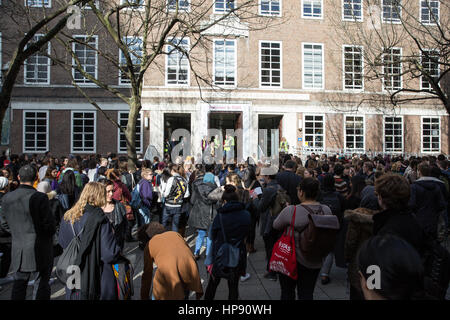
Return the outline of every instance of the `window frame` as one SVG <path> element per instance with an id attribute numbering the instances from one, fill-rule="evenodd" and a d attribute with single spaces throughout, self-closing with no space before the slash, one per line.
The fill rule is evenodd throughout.
<path id="1" fill-rule="evenodd" d="M 49 57 L 45 57 L 47 58 L 47 78 L 45 82 L 31 82 L 27 81 L 27 70 L 28 62 L 27 62 L 32 56 L 28 57 L 24 62 L 24 70 L 23 74 L 24 78 L 24 84 L 27 85 L 38 85 L 36 86 L 43 85 L 49 85 L 51 81 L 51 60 Z M 47 43 L 47 54 L 50 55 L 51 53 L 51 43 L 49 40 Z M 36 34 L 35 37 L 38 36 L 44 36 L 44 34 Z M 39 51 L 34 54 L 35 55 L 39 55 Z"/>
<path id="2" fill-rule="evenodd" d="M 190 12 L 191 10 L 191 2 L 190 0 L 186 0 L 184 1 L 188 2 L 188 6 L 187 9 L 185 9 L 179 8 L 179 12 Z M 167 0 L 166 4 L 167 6 L 168 12 L 174 12 L 177 10 L 175 9 L 171 9 L 169 3 L 170 0 Z"/>
<path id="3" fill-rule="evenodd" d="M 402 154 L 404 153 L 404 139 L 405 141 L 404 134 L 404 116 L 402 115 L 384 115 L 383 118 L 383 129 L 382 127 L 383 133 L 383 153 Z M 402 128 L 402 132 L 401 136 L 402 140 L 402 150 L 400 151 L 395 151 L 391 150 L 387 151 L 386 148 L 386 118 L 401 118 Z M 394 140 L 393 144 L 395 143 L 395 141 Z M 393 145 L 393 149 L 394 149 L 394 145 Z M 394 137 L 396 136 L 394 135 L 393 135 Z"/>
<path id="4" fill-rule="evenodd" d="M 237 70 L 238 72 L 237 65 L 237 43 L 236 39 L 224 39 L 214 38 L 213 41 L 213 81 L 214 85 L 221 87 L 228 88 L 236 88 L 237 86 Z M 217 84 L 215 79 L 216 73 L 216 49 L 215 51 L 216 45 L 216 41 L 225 41 L 223 42 L 232 41 L 234 44 L 234 83 L 233 85 L 227 84 Z"/>
<path id="5" fill-rule="evenodd" d="M 186 58 L 188 63 L 187 68 L 187 83 L 183 84 L 175 83 L 177 84 L 172 84 L 168 83 L 168 68 L 169 56 L 168 52 L 169 52 L 168 48 L 169 44 L 165 46 L 167 50 L 167 54 L 165 54 L 165 86 L 168 87 L 189 87 L 191 82 L 190 79 L 190 62 L 188 58 Z M 182 40 L 187 40 L 188 51 L 190 51 L 190 38 L 183 38 L 177 37 L 175 38 L 171 38 L 170 41 L 175 40 L 173 39 Z M 178 67 L 177 65 L 177 75 L 179 74 Z M 179 53 L 179 50 L 175 50 L 178 51 Z M 178 83 L 178 78 L 177 81 Z"/>
<path id="6" fill-rule="evenodd" d="M 324 90 L 325 88 L 325 63 L 324 58 L 325 54 L 325 45 L 324 43 L 320 43 L 302 42 L 302 89 L 307 90 Z M 322 49 L 322 83 L 320 88 L 309 88 L 305 87 L 305 45 L 313 45 L 311 46 L 317 45 L 321 45 Z M 313 78 L 314 80 L 314 68 L 313 70 Z M 314 81 L 313 80 L 313 85 L 314 85 Z"/>
<path id="7" fill-rule="evenodd" d="M 387 53 L 384 53 L 382 57 L 383 61 L 382 72 L 383 76 L 382 81 L 382 92 L 386 93 L 390 91 L 388 90 L 395 91 L 403 89 L 403 74 L 402 76 L 403 70 L 403 65 L 402 61 L 403 53 L 402 47 L 394 47 L 390 48 L 391 52 L 388 54 L 392 54 L 392 50 L 396 50 L 399 49 L 400 51 L 400 55 L 399 53 L 400 59 L 400 74 L 399 72 L 400 80 L 400 87 L 398 88 L 386 88 L 385 82 L 385 78 L 386 72 L 385 74 L 384 55 Z M 392 75 L 389 76 L 392 77 Z"/>
<path id="8" fill-rule="evenodd" d="M 223 0 L 224 4 L 224 10 L 222 11 L 217 11 L 216 7 L 217 1 L 218 0 L 214 0 L 214 4 L 213 13 L 216 14 L 226 14 L 230 12 L 234 9 L 236 8 L 236 0 L 233 0 L 233 9 L 227 10 L 227 0 Z"/>
<path id="9" fill-rule="evenodd" d="M 364 153 L 366 149 L 366 115 L 364 114 L 344 114 L 343 132 L 344 134 L 344 148 L 345 152 L 358 153 Z M 347 136 L 346 129 L 347 129 L 346 125 L 346 121 L 347 117 L 362 117 L 363 125 L 363 135 L 362 133 L 363 141 L 363 146 L 362 151 L 358 148 L 347 148 Z M 354 138 L 358 135 L 353 134 Z"/>
<path id="10" fill-rule="evenodd" d="M 30 5 L 27 3 L 31 0 L 25 0 L 25 7 L 34 8 L 51 8 L 52 6 L 52 0 L 48 0 L 48 5 L 45 5 L 44 2 L 46 0 L 40 0 L 42 1 L 42 5 Z"/>
<path id="11" fill-rule="evenodd" d="M 361 15 L 358 19 L 350 18 L 352 19 L 346 18 L 345 17 L 345 12 L 344 8 L 345 0 L 342 0 L 342 21 L 353 22 L 363 22 L 364 20 L 364 1 L 362 0 L 358 0 L 360 1 L 361 9 Z M 351 0 L 352 2 L 352 6 L 353 4 L 353 0 Z M 352 7 L 352 12 L 353 10 L 353 5 Z"/>
<path id="12" fill-rule="evenodd" d="M 258 15 L 272 17 L 281 17 L 282 15 L 282 0 L 276 0 L 279 4 L 279 9 L 280 7 L 278 14 L 264 13 L 262 13 L 261 6 L 262 6 L 262 2 L 263 0 L 259 0 L 258 3 Z M 272 0 L 264 0 L 270 2 L 269 3 L 269 7 L 271 4 Z"/>
<path id="13" fill-rule="evenodd" d="M 435 26 L 438 24 L 435 22 L 433 22 L 433 19 L 431 19 L 430 20 L 430 22 L 424 22 L 422 19 L 422 1 L 426 1 L 424 0 L 419 0 L 419 21 L 424 25 Z M 438 6 L 438 17 L 437 22 L 439 23 L 441 22 L 440 17 L 441 10 L 440 9 L 440 1 L 438 0 L 427 0 L 430 1 L 437 2 Z M 430 15 L 430 18 L 431 18 L 431 11 L 429 11 Z M 428 6 L 427 9 L 429 9 Z"/>
<path id="14" fill-rule="evenodd" d="M 140 6 L 135 8 L 131 7 L 128 7 L 124 8 L 124 10 L 129 11 L 137 10 L 138 11 L 145 11 L 145 0 L 138 0 L 143 2 Z M 119 4 L 121 4 L 119 5 L 125 4 L 126 0 L 120 0 Z M 131 4 L 130 2 L 133 0 L 131 0 L 127 1 Z"/>
<path id="15" fill-rule="evenodd" d="M 121 86 L 131 86 L 131 79 L 129 83 L 125 82 L 122 82 L 122 71 L 119 67 L 119 74 L 118 85 Z M 129 45 L 125 39 L 132 38 L 137 38 L 141 40 L 142 48 L 142 55 L 144 54 L 144 50 L 143 37 L 125 36 L 123 38 L 126 46 L 129 47 Z M 122 55 L 123 54 L 121 49 L 119 47 L 119 66 L 121 65 L 121 61 Z"/>
<path id="16" fill-rule="evenodd" d="M 33 110 L 24 109 L 22 112 L 22 148 L 23 154 L 30 153 L 30 152 L 40 154 L 42 154 L 49 150 L 49 110 Z M 45 113 L 46 115 L 46 150 L 44 151 L 40 151 L 36 150 L 36 148 L 33 150 L 27 150 L 26 147 L 26 114 L 27 112 L 31 112 L 36 114 L 39 113 Z M 34 133 L 36 136 L 36 131 Z"/>
<path id="17" fill-rule="evenodd" d="M 322 133 L 323 139 L 323 145 L 322 150 L 317 150 L 317 147 L 313 146 L 313 150 L 316 150 L 320 152 L 325 152 L 326 148 L 326 114 L 324 113 L 303 113 L 303 135 L 302 139 L 303 144 L 302 148 L 305 148 L 306 139 L 306 116 L 314 116 L 314 117 L 318 116 L 322 116 L 323 130 L 323 135 Z M 316 140 L 314 136 L 314 144 L 316 144 Z M 314 132 L 313 136 L 317 135 Z M 306 147 L 310 149 L 310 146 Z"/>
<path id="18" fill-rule="evenodd" d="M 71 122 L 70 126 L 71 130 L 70 135 L 70 149 L 72 154 L 81 154 L 92 153 L 96 153 L 97 149 L 97 113 L 96 111 L 86 110 L 71 110 Z M 94 134 L 93 143 L 93 150 L 91 151 L 85 151 L 87 150 L 79 151 L 74 151 L 73 146 L 74 148 L 74 141 L 73 137 L 74 133 L 74 113 L 93 113 L 94 115 L 94 129 L 93 136 Z M 84 127 L 83 129 L 83 135 L 84 133 Z M 82 149 L 85 149 L 84 145 Z"/>
<path id="19" fill-rule="evenodd" d="M 343 80 L 342 78 L 343 84 L 343 89 L 344 91 L 355 92 L 363 92 L 364 90 L 364 47 L 359 45 L 351 45 L 343 44 L 342 47 L 342 68 Z M 345 77 L 346 73 L 345 68 L 345 49 L 346 47 L 359 48 L 361 49 L 361 67 L 362 83 L 362 87 L 357 89 L 353 88 L 346 88 Z M 354 74 L 353 71 L 352 74 Z"/>
<path id="20" fill-rule="evenodd" d="M 96 45 L 95 56 L 95 79 L 98 79 L 98 44 L 99 46 L 98 39 L 98 35 L 92 35 L 91 38 L 93 39 L 95 38 Z M 77 82 L 75 78 L 75 73 L 76 69 L 72 67 L 72 76 L 77 85 L 82 86 L 95 86 L 97 85 L 93 82 L 92 82 L 86 78 L 83 77 L 85 82 Z M 74 35 L 72 36 L 73 38 L 82 37 L 88 38 L 91 36 L 85 35 Z M 76 54 L 74 46 L 79 43 L 73 41 L 72 46 L 72 51 Z M 76 65 L 74 58 L 72 58 L 72 66 Z"/>
<path id="21" fill-rule="evenodd" d="M 420 90 L 425 90 L 429 88 L 423 88 L 423 82 L 425 79 L 423 75 L 421 75 L 420 78 Z M 431 49 L 423 49 L 423 51 L 433 51 L 437 53 L 438 57 L 440 57 L 440 52 L 439 50 Z M 440 77 L 441 72 L 439 63 L 438 62 L 437 69 L 437 77 Z M 421 52 L 421 64 L 423 68 L 423 52 Z M 429 90 L 431 91 L 432 89 L 430 86 Z M 440 61 L 440 59 L 437 60 Z"/>
<path id="22" fill-rule="evenodd" d="M 381 0 L 381 11 L 380 9 L 381 19 L 382 23 L 401 24 L 402 14 L 403 13 L 402 6 L 402 0 L 398 0 L 400 9 L 399 16 L 398 20 L 393 20 L 391 17 L 389 20 L 385 20 L 384 15 L 384 5 L 385 7 L 384 1 L 386 0 Z M 393 8 L 391 4 L 391 9 Z M 389 1 L 393 1 L 395 0 L 391 0 Z M 391 15 L 392 17 L 392 13 L 391 11 Z"/>
<path id="23" fill-rule="evenodd" d="M 136 149 L 136 153 L 143 153 L 143 113 L 139 111 L 140 127 L 139 134 L 140 148 Z M 117 153 L 120 154 L 126 154 L 128 150 L 122 151 L 120 146 L 121 138 L 120 140 L 121 134 L 121 132 L 119 128 L 117 128 Z M 117 118 L 120 126 L 121 114 L 128 114 L 128 116 L 130 112 L 128 111 L 119 110 L 117 113 Z"/>
<path id="24" fill-rule="evenodd" d="M 324 9 L 323 0 L 301 0 L 301 18 L 304 19 L 324 20 Z M 310 1 L 312 6 L 313 2 L 320 1 L 321 14 L 320 17 L 309 16 L 305 16 L 304 13 L 304 5 L 305 1 Z"/>
<path id="25" fill-rule="evenodd" d="M 283 48 L 282 41 L 260 40 L 259 41 L 259 50 L 258 54 L 259 58 L 259 88 L 262 89 L 270 89 L 277 88 L 282 89 L 283 87 Z M 280 51 L 280 82 L 279 86 L 276 86 L 272 85 L 272 79 L 270 81 L 270 85 L 265 85 L 264 87 L 262 80 L 262 49 L 262 43 L 276 43 L 280 45 L 279 49 Z M 274 69 L 270 69 L 271 71 Z M 272 78 L 272 74 L 271 77 Z"/>
<path id="26" fill-rule="evenodd" d="M 434 154 L 441 153 L 442 143 L 441 117 L 439 116 L 427 116 L 422 115 L 421 118 L 421 153 L 428 154 Z M 431 119 L 438 119 L 439 121 L 439 150 L 437 151 L 424 151 L 423 145 L 424 141 L 423 126 L 424 122 L 422 121 L 426 118 Z M 430 144 L 432 144 L 432 141 L 430 141 Z M 432 137 L 432 136 L 433 135 L 429 136 Z M 432 148 L 433 147 L 429 148 L 432 149 Z"/>

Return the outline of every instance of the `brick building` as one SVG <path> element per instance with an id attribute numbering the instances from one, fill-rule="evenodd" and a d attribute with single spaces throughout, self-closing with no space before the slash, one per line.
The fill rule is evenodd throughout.
<path id="1" fill-rule="evenodd" d="M 183 56 L 175 65 L 171 56 L 160 56 L 145 75 L 142 98 L 143 108 L 138 125 L 137 147 L 141 154 L 150 143 L 162 152 L 164 140 L 177 128 L 187 129 L 192 135 L 193 154 L 197 155 L 200 151 L 201 140 L 209 128 L 243 129 L 243 157 L 258 155 L 259 129 L 280 129 L 280 136 L 286 137 L 292 153 L 337 150 L 348 152 L 381 152 L 449 154 L 449 119 L 445 109 L 433 101 L 407 103 L 396 109 L 372 103 L 360 103 L 369 97 L 386 95 L 386 85 L 394 89 L 403 86 L 422 88 L 427 83 L 421 78 L 411 79 L 401 76 L 402 65 L 391 71 L 389 84 L 367 80 L 364 76 L 363 46 L 349 45 L 337 35 L 336 19 L 347 24 L 359 24 L 364 29 L 369 11 L 363 0 L 281 0 L 277 1 L 258 1 L 257 15 L 277 20 L 277 25 L 265 30 L 255 30 L 237 21 L 236 28 L 216 25 L 206 33 L 212 41 L 208 59 L 200 72 L 211 74 L 213 82 L 226 90 L 216 90 L 206 87 L 200 90 Z M 36 55 L 25 63 L 15 88 L 7 120 L 10 124 L 9 140 L 2 148 L 10 147 L 12 153 L 42 153 L 49 150 L 56 154 L 126 153 L 125 141 L 117 128 L 81 96 L 71 84 L 70 78 L 64 70 L 42 55 Z M 128 116 L 128 105 L 101 89 L 91 85 L 79 74 L 74 73 L 75 79 L 103 109 L 108 116 L 124 124 Z M 111 76 L 111 71 L 92 50 L 79 47 L 75 51 L 85 58 L 85 67 L 97 77 L 105 79 L 118 90 L 129 90 L 125 80 L 118 75 Z M 0 28 L 0 64 L 8 61 L 12 46 L 2 39 L 13 30 L 2 24 Z M 387 16 L 395 20 L 391 2 L 380 0 L 381 23 L 386 23 Z M 405 54 L 411 49 L 409 42 L 389 51 L 392 56 Z M 419 19 L 426 19 L 422 2 L 414 1 L 413 11 Z M 216 1 L 211 7 L 211 15 L 218 15 L 225 10 L 224 1 Z M 447 8 L 430 0 L 438 9 L 432 12 L 440 17 L 448 15 Z M 105 44 L 100 34 L 92 39 L 92 44 L 99 47 Z M 51 5 L 51 0 L 30 1 L 37 7 Z M 269 149 L 273 148 L 273 137 L 268 135 Z M 49 52 L 57 45 L 52 41 L 48 48 Z M 189 39 L 184 39 L 184 44 L 189 49 Z M 188 7 L 190 1 L 180 1 Z"/>

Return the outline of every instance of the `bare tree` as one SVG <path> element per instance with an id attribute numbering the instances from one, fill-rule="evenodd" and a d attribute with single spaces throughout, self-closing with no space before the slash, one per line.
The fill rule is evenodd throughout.
<path id="1" fill-rule="evenodd" d="M 442 0 L 428 0 L 416 1 L 394 0 L 382 4 L 382 0 L 361 0 L 366 14 L 362 19 L 361 7 L 356 7 L 352 1 L 344 0 L 344 10 L 345 20 L 339 15 L 332 18 L 335 29 L 342 42 L 349 45 L 362 46 L 361 52 L 364 58 L 364 68 L 363 75 L 366 90 L 383 94 L 360 95 L 361 99 L 356 105 L 365 105 L 367 101 L 384 101 L 388 97 L 391 107 L 395 108 L 404 104 L 426 104 L 440 108 L 444 107 L 450 115 L 449 87 L 450 53 L 450 2 Z M 343 79 L 351 81 L 355 79 Z"/>
<path id="2" fill-rule="evenodd" d="M 213 77 L 208 67 L 211 63 L 211 30 L 217 28 L 225 32 L 220 35 L 224 38 L 232 38 L 251 29 L 265 29 L 275 20 L 270 18 L 258 16 L 257 2 L 249 0 L 243 1 L 225 1 L 222 14 L 213 15 L 214 2 L 206 0 L 162 0 L 144 1 L 118 0 L 116 1 L 100 1 L 99 6 L 93 1 L 88 1 L 92 10 L 85 10 L 84 38 L 76 37 L 68 32 L 61 32 L 56 38 L 67 54 L 52 55 L 53 60 L 65 68 L 72 79 L 72 83 L 86 99 L 124 134 L 127 144 L 128 165 L 131 170 L 137 160 L 136 151 L 136 123 L 142 107 L 142 95 L 144 75 L 159 69 L 164 70 L 161 61 L 161 56 L 169 56 L 173 64 L 185 64 L 182 72 L 173 76 L 178 80 L 187 80 L 187 67 L 201 94 L 204 88 L 222 90 L 220 86 L 213 85 Z M 83 77 L 92 83 L 108 92 L 129 106 L 129 115 L 126 128 L 121 127 L 117 121 L 108 116 L 96 102 L 85 87 L 79 85 L 74 75 Z M 127 83 L 129 88 L 117 88 L 117 78 L 111 77 L 103 79 L 86 70 L 75 51 L 73 46 L 84 46 L 95 53 L 108 67 L 108 75 L 117 75 L 120 83 Z M 94 41 L 94 36 L 102 40 L 101 44 Z"/>
<path id="3" fill-rule="evenodd" d="M 72 14 L 68 10 L 71 6 L 87 4 L 88 0 L 73 0 L 69 1 L 54 1 L 53 8 L 47 8 L 43 7 L 40 9 L 25 5 L 29 2 L 19 1 L 4 1 L 0 15 L 1 20 L 4 27 L 2 36 L 3 48 L 8 47 L 13 48 L 8 62 L 2 67 L 0 101 L 0 132 L 2 132 L 3 119 L 10 103 L 12 92 L 21 68 L 25 61 L 33 55 L 39 52 L 52 39 L 61 31 L 66 28 L 67 23 Z M 38 40 L 35 38 L 37 34 L 41 34 Z"/>

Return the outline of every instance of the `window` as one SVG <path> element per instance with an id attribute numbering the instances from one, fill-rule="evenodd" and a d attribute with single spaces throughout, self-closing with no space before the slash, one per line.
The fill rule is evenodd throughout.
<path id="1" fill-rule="evenodd" d="M 430 75 L 434 79 L 438 79 L 440 74 L 439 65 L 439 52 L 434 50 L 424 50 L 421 57 L 423 70 L 422 73 L 423 74 L 425 73 Z M 433 89 L 428 79 L 422 75 L 421 78 L 421 88 L 424 90 L 433 90 Z"/>
<path id="2" fill-rule="evenodd" d="M 47 8 L 51 7 L 51 0 L 26 0 L 26 6 L 31 7 L 47 7 Z"/>
<path id="3" fill-rule="evenodd" d="M 72 49 L 79 61 L 81 65 L 85 72 L 89 74 L 96 79 L 97 77 L 97 36 L 75 36 L 73 37 L 82 43 L 76 42 L 72 42 Z M 79 70 L 75 69 L 78 66 L 74 58 L 73 61 L 73 77 L 76 83 L 83 84 L 88 84 L 92 82 L 83 76 L 83 75 Z"/>
<path id="4" fill-rule="evenodd" d="M 138 118 L 136 124 L 136 141 L 135 139 L 136 152 L 142 152 L 142 133 L 141 120 L 141 116 L 138 116 Z M 118 151 L 120 153 L 126 153 L 127 151 L 127 145 L 125 137 L 125 135 L 118 129 L 119 142 Z M 126 129 L 127 124 L 128 122 L 129 112 L 120 112 L 120 110 L 118 114 L 119 116 L 119 120 L 118 118 L 119 125 L 125 129 Z"/>
<path id="5" fill-rule="evenodd" d="M 324 148 L 324 115 L 305 115 L 304 124 L 305 130 L 304 135 L 305 147 L 312 148 Z"/>
<path id="6" fill-rule="evenodd" d="M 121 4 L 128 4 L 131 6 L 126 9 L 130 10 L 136 9 L 140 10 L 144 9 L 144 0 L 121 0 L 120 3 Z"/>
<path id="7" fill-rule="evenodd" d="M 44 152 L 48 151 L 48 111 L 27 111 L 23 110 L 24 114 L 23 122 L 24 128 L 23 137 L 24 141 L 23 144 L 23 148 L 24 152 Z"/>
<path id="8" fill-rule="evenodd" d="M 140 70 L 140 66 L 143 53 L 143 42 L 142 38 L 136 37 L 126 37 L 122 40 L 128 49 L 127 51 L 129 54 L 132 61 L 133 67 L 133 72 L 137 78 L 139 74 Z M 128 68 L 126 58 L 121 49 L 119 53 L 120 57 L 120 61 L 121 67 L 125 71 L 119 70 L 119 84 L 128 84 L 132 82 L 128 77 L 127 72 L 128 74 Z"/>
<path id="9" fill-rule="evenodd" d="M 214 40 L 214 83 L 217 85 L 227 85 L 232 86 L 236 85 L 236 44 L 235 40 Z"/>
<path id="10" fill-rule="evenodd" d="M 400 90 L 402 87 L 402 78 L 401 49 L 399 48 L 384 49 L 383 60 L 383 90 Z"/>
<path id="11" fill-rule="evenodd" d="M 401 0 L 382 0 L 382 8 L 383 22 L 388 22 L 399 23 L 401 18 Z"/>
<path id="12" fill-rule="evenodd" d="M 440 117 L 422 117 L 422 152 L 426 153 L 429 152 L 436 152 L 436 153 L 440 152 Z"/>
<path id="13" fill-rule="evenodd" d="M 72 153 L 79 152 L 95 152 L 96 148 L 96 116 L 95 112 L 78 112 L 72 111 L 72 128 L 71 151 Z"/>
<path id="14" fill-rule="evenodd" d="M 434 24 L 439 23 L 439 8 L 440 10 L 439 1 L 437 0 L 422 0 L 420 1 L 421 5 L 421 22 L 425 24 Z"/>
<path id="15" fill-rule="evenodd" d="M 303 89 L 323 89 L 323 51 L 323 44 L 303 44 Z"/>
<path id="16" fill-rule="evenodd" d="M 302 18 L 316 18 L 321 19 L 322 17 L 322 0 L 302 0 Z"/>
<path id="17" fill-rule="evenodd" d="M 260 0 L 260 7 L 259 5 L 260 13 L 261 15 L 280 16 L 281 16 L 281 0 Z"/>
<path id="18" fill-rule="evenodd" d="M 362 21 L 362 0 L 343 0 L 343 20 L 348 21 Z"/>
<path id="19" fill-rule="evenodd" d="M 188 0 L 168 0 L 168 7 L 170 11 L 175 11 L 177 7 L 177 2 L 179 11 L 189 11 L 190 5 L 190 1 Z"/>
<path id="20" fill-rule="evenodd" d="M 365 149 L 364 142 L 364 116 L 349 116 L 345 115 L 345 149 L 354 152 L 359 151 L 363 153 Z"/>
<path id="21" fill-rule="evenodd" d="M 384 117 L 384 152 L 403 152 L 403 117 Z"/>
<path id="22" fill-rule="evenodd" d="M 281 87 L 281 42 L 260 42 L 260 86 L 265 87 Z"/>
<path id="23" fill-rule="evenodd" d="M 50 59 L 42 53 L 38 52 L 31 56 L 25 61 L 24 66 L 24 80 L 25 84 L 50 84 Z M 46 54 L 50 54 L 50 42 L 48 42 L 47 45 L 42 48 L 42 51 L 47 51 Z M 39 40 L 43 35 L 36 35 L 32 41 L 35 42 Z"/>
<path id="24" fill-rule="evenodd" d="M 355 90 L 359 90 L 363 89 L 363 64 L 362 47 L 354 46 L 344 46 L 344 89 Z"/>
<path id="25" fill-rule="evenodd" d="M 168 54 L 166 64 L 166 83 L 169 85 L 185 85 L 189 84 L 189 61 L 187 56 L 187 52 L 189 52 L 189 39 L 183 39 L 177 38 L 170 41 L 173 45 L 167 45 Z"/>
<path id="26" fill-rule="evenodd" d="M 216 13 L 220 13 L 229 12 L 233 9 L 235 8 L 235 1 L 233 0 L 215 0 L 214 11 Z"/>

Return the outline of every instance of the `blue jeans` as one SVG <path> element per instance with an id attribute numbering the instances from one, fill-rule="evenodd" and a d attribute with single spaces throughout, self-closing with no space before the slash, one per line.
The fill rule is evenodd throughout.
<path id="1" fill-rule="evenodd" d="M 139 210 L 140 225 L 142 225 L 150 223 L 150 210 L 146 207 L 142 206 Z"/>
<path id="2" fill-rule="evenodd" d="M 181 212 L 181 207 L 173 207 L 165 206 L 165 211 L 163 215 L 162 222 L 163 226 L 168 230 L 169 230 L 170 224 L 170 220 L 172 221 L 171 226 L 172 224 L 171 230 L 177 232 L 178 232 L 178 228 Z"/>
<path id="3" fill-rule="evenodd" d="M 205 236 L 206 238 L 206 255 L 208 255 L 211 245 L 212 241 L 206 235 L 207 231 L 202 229 L 198 229 L 198 234 L 196 242 L 196 246 L 195 249 L 194 254 L 199 254 L 199 252 L 201 248 L 205 241 Z"/>

